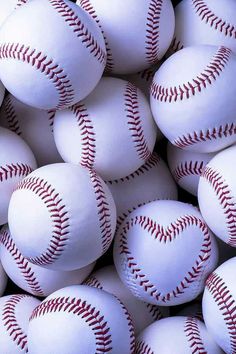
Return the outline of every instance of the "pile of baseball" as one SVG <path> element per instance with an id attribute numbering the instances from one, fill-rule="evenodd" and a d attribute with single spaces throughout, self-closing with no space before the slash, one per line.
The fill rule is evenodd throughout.
<path id="1" fill-rule="evenodd" d="M 171 0 L 78 0 L 73 2 L 69 0 L 0 0 L 0 297 L 0 354 L 236 354 L 236 0 L 183 0 L 174 8 Z"/>

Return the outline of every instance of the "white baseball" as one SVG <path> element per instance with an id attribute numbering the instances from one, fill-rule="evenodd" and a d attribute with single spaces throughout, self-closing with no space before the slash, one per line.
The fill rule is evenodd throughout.
<path id="1" fill-rule="evenodd" d="M 119 74 L 128 73 L 135 73 L 151 66 L 162 58 L 170 45 L 173 37 L 175 23 L 173 7 L 170 0 L 141 0 L 137 2 L 136 0 L 127 0 L 121 4 L 120 0 L 113 0 L 109 1 L 103 0 L 77 0 L 77 3 L 92 16 L 102 30 L 105 40 L 107 52 L 107 63 L 106 67 L 107 71 Z"/>
<path id="2" fill-rule="evenodd" d="M 236 150 L 236 145 L 224 150 L 218 154 L 207 164 L 201 177 L 200 178 L 198 192 L 198 201 L 201 212 L 206 222 L 213 232 L 217 236 L 225 242 L 234 247 L 236 247 L 236 185 L 235 172 Z"/>
<path id="3" fill-rule="evenodd" d="M 198 189 L 198 185 L 200 177 L 205 167 L 210 160 L 214 157 L 216 153 L 203 153 L 184 150 L 179 148 L 175 146 L 168 142 L 167 148 L 167 152 L 168 164 L 173 177 L 177 184 L 182 188 L 197 197 Z"/>
<path id="4" fill-rule="evenodd" d="M 223 354 L 222 350 L 218 346 L 208 332 L 205 325 L 200 321 L 193 317 L 188 317 L 176 316 L 174 317 L 166 318 L 154 323 L 146 328 L 138 337 L 136 343 L 136 354 L 157 354 L 161 353 L 166 354 L 177 354 L 181 353 L 186 354 Z"/>
<path id="5" fill-rule="evenodd" d="M 7 282 L 7 276 L 1 262 L 0 263 L 0 296 L 2 296 L 6 288 Z"/>
<path id="6" fill-rule="evenodd" d="M 7 216 L 10 199 L 13 191 L 17 184 L 25 177 L 36 168 L 36 162 L 32 152 L 23 139 L 18 136 L 14 133 L 7 129 L 0 127 L 0 193 L 1 197 L 0 206 L 0 226 L 6 223 L 8 218 Z"/>
<path id="7" fill-rule="evenodd" d="M 94 89 L 101 77 L 106 63 L 106 51 L 103 36 L 97 24 L 77 5 L 67 0 L 42 0 L 38 1 L 31 1 L 26 5 L 21 7 L 6 20 L 0 31 L 0 76 L 5 87 L 18 99 L 26 104 L 42 109 L 61 109 L 72 105 L 85 97 Z"/>
<path id="8" fill-rule="evenodd" d="M 29 319 L 33 311 L 41 302 L 35 298 L 31 296 L 25 295 L 17 295 L 13 295 L 5 296 L 0 298 L 0 311 L 1 315 L 0 320 L 0 330 L 1 334 L 0 339 L 0 343 L 1 353 L 8 354 L 19 354 L 28 353 L 27 333 L 28 331 Z"/>
<path id="9" fill-rule="evenodd" d="M 110 353 L 115 354 L 128 354 L 133 353 L 134 347 L 134 334 L 132 322 L 127 310 L 121 302 L 112 295 L 99 289 L 94 288 L 87 286 L 80 285 L 64 288 L 52 294 L 48 297 L 34 310 L 30 321 L 28 334 L 29 350 L 30 354 L 42 354 L 42 347 L 44 354 L 63 354 L 67 353 L 74 354 Z"/>
<path id="10" fill-rule="evenodd" d="M 11 237 L 8 227 L 6 225 L 0 232 L 0 236 L 1 242 L 0 246 L 1 260 L 3 267 L 9 277 L 17 286 L 31 294 L 37 296 L 47 296 L 55 291 L 67 286 L 77 284 L 81 284 L 91 272 L 94 266 L 94 263 L 77 270 L 69 271 L 56 271 L 38 266 L 31 263 L 25 258 L 24 258 Z"/>
<path id="11" fill-rule="evenodd" d="M 55 111 L 53 110 L 45 111 L 47 110 L 40 110 L 26 105 L 18 100 L 10 94 L 4 99 L 0 112 L 0 125 L 9 129 L 16 133 L 23 138 L 32 150 L 39 166 L 45 165 L 58 162 L 62 162 L 62 159 L 58 152 L 54 141 L 53 132 L 53 126 Z"/>
<path id="12" fill-rule="evenodd" d="M 141 301 L 134 297 L 127 287 L 122 283 L 118 275 L 114 266 L 107 266 L 100 269 L 91 274 L 87 280 L 83 283 L 86 285 L 92 286 L 105 291 L 114 295 L 121 300 L 121 301 L 126 307 L 132 319 L 134 325 L 135 333 L 138 334 L 146 327 L 155 321 L 161 319 L 164 315 L 168 315 L 169 313 L 168 309 L 162 309 L 154 305 L 149 304 Z"/>
<path id="13" fill-rule="evenodd" d="M 232 53 L 230 49 L 224 47 L 206 46 L 196 46 L 183 49 L 168 58 L 156 73 L 154 77 L 151 89 L 151 105 L 153 114 L 158 126 L 171 143 L 180 148 L 197 152 L 214 152 L 230 145 L 236 141 L 236 123 L 235 119 L 236 103 L 235 99 L 236 91 L 236 82 L 234 78 L 236 70 L 236 55 Z"/>
<path id="14" fill-rule="evenodd" d="M 149 104 L 145 96 L 140 90 L 130 83 L 121 79 L 105 77 L 101 79 L 95 90 L 84 100 L 66 110 L 57 112 L 55 116 L 54 127 L 54 136 L 57 148 L 65 162 L 80 163 L 84 166 L 95 169 L 105 181 L 124 177 L 138 169 L 150 156 L 154 147 L 156 136 L 156 126 L 151 113 Z"/>
<path id="15" fill-rule="evenodd" d="M 157 305 L 164 306 L 172 306 L 188 302 L 194 299 L 200 294 L 204 287 L 205 280 L 209 273 L 215 268 L 218 258 L 218 251 L 216 242 L 198 210 L 191 205 L 180 202 L 179 201 L 156 201 L 145 205 L 137 209 L 128 216 L 120 226 L 116 235 L 114 247 L 114 260 L 117 271 L 121 279 L 136 297 L 146 302 Z"/>
<path id="16" fill-rule="evenodd" d="M 23 256 L 33 263 L 50 269 L 67 271 L 81 268 L 93 262 L 106 252 L 112 241 L 116 224 L 116 213 L 114 201 L 108 188 L 99 176 L 93 171 L 80 166 L 64 163 L 59 163 L 41 167 L 32 173 L 18 185 L 12 196 L 9 207 L 9 227 L 13 239 Z"/>
<path id="17" fill-rule="evenodd" d="M 223 0 L 219 1 L 211 0 L 183 0 L 175 7 L 175 16 L 176 22 L 174 38 L 172 45 L 173 50 L 178 50 L 184 47 L 201 44 L 222 45 L 229 48 L 236 53 L 236 5 L 235 0 Z"/>
<path id="18" fill-rule="evenodd" d="M 26 3 L 31 0 L 0 0 L 0 28 L 4 22 L 10 14 L 20 6 L 24 5 Z"/>
<path id="19" fill-rule="evenodd" d="M 208 330 L 212 335 L 219 346 L 223 349 L 226 354 L 233 354 L 236 350 L 236 329 L 235 325 L 236 309 L 236 284 L 235 280 L 236 256 L 221 265 L 208 277 L 203 297 L 203 317 Z"/>
<path id="20" fill-rule="evenodd" d="M 166 163 L 154 152 L 145 164 L 133 173 L 123 178 L 106 182 L 113 196 L 117 210 L 117 227 L 121 224 L 127 215 L 138 207 L 154 200 L 165 199 L 170 199 L 177 200 L 177 189 Z"/>

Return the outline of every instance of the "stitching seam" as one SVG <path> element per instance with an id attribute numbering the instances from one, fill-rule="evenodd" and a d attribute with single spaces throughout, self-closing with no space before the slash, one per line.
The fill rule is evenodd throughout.
<path id="1" fill-rule="evenodd" d="M 29 190 L 40 198 L 46 207 L 48 211 L 53 224 L 53 227 L 49 244 L 45 252 L 39 256 L 32 258 L 26 258 L 32 263 L 38 265 L 47 265 L 52 264 L 59 259 L 65 249 L 67 242 L 69 238 L 69 217 L 62 199 L 52 186 L 46 181 L 38 177 L 29 177 L 20 182 L 16 190 Z"/>
<path id="2" fill-rule="evenodd" d="M 155 62 L 159 60 L 159 39 L 160 21 L 161 13 L 163 2 L 163 0 L 151 0 L 150 3 L 148 11 L 146 27 L 146 58 L 149 64 L 151 65 L 155 63 Z"/>

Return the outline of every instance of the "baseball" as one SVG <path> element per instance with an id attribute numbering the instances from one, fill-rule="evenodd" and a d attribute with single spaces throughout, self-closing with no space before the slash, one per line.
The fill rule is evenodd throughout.
<path id="1" fill-rule="evenodd" d="M 168 354 L 177 354 L 181 353 L 188 354 L 199 353 L 206 354 L 223 354 L 222 350 L 218 346 L 213 339 L 202 322 L 193 317 L 189 317 L 175 316 L 176 317 L 166 318 L 154 323 L 146 328 L 139 336 L 136 343 L 136 354 L 150 353 L 155 354 L 163 353 Z"/>
<path id="2" fill-rule="evenodd" d="M 114 201 L 108 188 L 99 176 L 93 171 L 80 166 L 64 163 L 59 163 L 41 167 L 22 180 L 18 185 L 12 196 L 9 207 L 9 228 L 13 239 L 23 256 L 32 263 L 52 269 L 67 271 L 81 268 L 93 262 L 106 252 L 112 241 L 116 224 L 116 213 Z"/>
<path id="3" fill-rule="evenodd" d="M 117 226 L 119 226 L 128 215 L 131 212 L 138 207 L 154 200 L 169 199 L 177 200 L 177 189 L 169 170 L 166 164 L 157 153 L 153 153 L 146 163 L 133 173 L 123 178 L 117 180 L 107 181 L 106 183 L 112 193 L 117 209 Z"/>
<path id="4" fill-rule="evenodd" d="M 106 70 L 111 73 L 122 74 L 136 73 L 149 67 L 161 59 L 164 55 L 171 43 L 173 36 L 175 23 L 173 7 L 170 0 L 141 0 L 137 2 L 136 0 L 126 0 L 123 4 L 118 0 L 113 0 L 109 1 L 103 0 L 77 0 L 77 2 L 89 15 L 93 17 L 101 29 L 105 40 L 107 55 L 107 59 Z"/>
<path id="5" fill-rule="evenodd" d="M 138 334 L 146 327 L 155 321 L 161 319 L 164 315 L 168 315 L 169 313 L 168 309 L 162 309 L 154 305 L 149 304 L 141 301 L 134 297 L 128 288 L 123 284 L 118 275 L 116 271 L 114 266 L 107 266 L 92 273 L 84 283 L 85 284 L 108 292 L 114 295 L 121 300 L 127 309 L 132 319 L 134 325 L 135 333 Z"/>
<path id="6" fill-rule="evenodd" d="M 6 288 L 7 282 L 7 276 L 1 262 L 0 263 L 0 296 L 2 296 Z"/>
<path id="7" fill-rule="evenodd" d="M 184 150 L 172 145 L 171 143 L 168 143 L 167 151 L 168 163 L 170 170 L 175 181 L 179 186 L 188 192 L 197 197 L 199 180 L 207 163 L 214 157 L 216 153 L 202 153 Z"/>
<path id="8" fill-rule="evenodd" d="M 0 226 L 6 223 L 8 219 L 8 208 L 11 196 L 14 189 L 19 182 L 36 168 L 36 162 L 32 152 L 30 149 L 22 139 L 14 133 L 7 129 L 0 127 L 0 193 L 1 197 L 0 206 Z"/>
<path id="9" fill-rule="evenodd" d="M 72 105 L 85 97 L 94 89 L 101 77 L 106 63 L 106 51 L 103 36 L 96 22 L 91 19 L 86 12 L 77 5 L 69 1 L 63 0 L 42 0 L 38 1 L 30 1 L 12 13 L 4 23 L 0 30 L 0 66 L 1 80 L 10 93 L 25 104 L 42 109 L 61 109 Z"/>
<path id="10" fill-rule="evenodd" d="M 153 202 L 138 208 L 127 217 L 119 228 L 115 239 L 114 250 L 114 262 L 118 273 L 121 279 L 136 297 L 146 302 L 157 305 L 168 306 L 172 306 L 188 302 L 194 299 L 201 293 L 204 288 L 204 283 L 207 276 L 216 266 L 218 259 L 218 251 L 216 242 L 198 210 L 190 204 L 174 201 L 163 200 Z"/>
<path id="11" fill-rule="evenodd" d="M 171 143 L 180 148 L 197 152 L 212 152 L 220 150 L 230 145 L 236 141 L 236 126 L 235 119 L 236 103 L 235 99 L 236 91 L 236 82 L 234 78 L 236 70 L 236 55 L 232 53 L 230 49 L 224 47 L 206 46 L 195 46 L 186 48 L 176 53 L 166 60 L 159 70 L 155 74 L 151 88 L 151 106 L 153 114 L 158 126 Z"/>
<path id="12" fill-rule="evenodd" d="M 235 322 L 236 300 L 235 270 L 236 264 L 236 258 L 234 257 L 223 264 L 215 270 L 207 279 L 202 303 L 204 320 L 208 330 L 214 338 L 218 345 L 223 349 L 226 354 L 231 354 L 235 352 L 236 348 L 236 335 Z"/>
<path id="13" fill-rule="evenodd" d="M 25 295 L 17 295 L 13 295 L 5 296 L 0 298 L 0 310 L 1 314 L 0 323 L 0 343 L 1 353 L 8 354 L 17 354 L 28 353 L 27 334 L 28 330 L 29 320 L 33 310 L 40 304 L 40 301 L 35 298 L 31 296 Z"/>
<path id="14" fill-rule="evenodd" d="M 79 285 L 65 288 L 58 291 L 52 294 L 43 301 L 33 312 L 30 320 L 28 334 L 28 342 L 30 354 L 42 354 L 42 347 L 44 354 L 50 354 L 54 353 L 61 354 L 69 353 L 72 354 L 99 353 L 126 354 L 133 353 L 134 349 L 134 334 L 132 322 L 127 310 L 121 302 L 112 295 L 102 290 L 86 286 Z"/>
<path id="15" fill-rule="evenodd" d="M 219 1 L 211 0 L 183 0 L 175 7 L 175 16 L 176 22 L 174 38 L 172 45 L 172 49 L 176 51 L 184 47 L 201 44 L 223 45 L 236 53 L 236 4 L 234 0 L 223 0 Z"/>
<path id="16" fill-rule="evenodd" d="M 54 141 L 53 132 L 53 126 L 55 111 L 51 110 L 47 111 L 34 108 L 26 105 L 18 100 L 10 94 L 4 99 L 4 101 L 0 111 L 0 125 L 9 129 L 23 138 L 32 150 L 37 161 L 38 166 L 41 166 L 62 161 L 62 159 L 58 152 Z"/>
<path id="17" fill-rule="evenodd" d="M 178 311 L 177 314 L 179 316 L 193 317 L 196 318 L 201 321 L 204 322 L 203 317 L 202 310 L 202 306 L 201 302 L 196 302 L 188 304 L 181 309 L 183 310 Z"/>
<path id="18" fill-rule="evenodd" d="M 208 225 L 214 233 L 217 236 L 230 245 L 236 248 L 236 184 L 235 173 L 236 149 L 236 145 L 224 150 L 215 156 L 207 165 L 204 170 L 199 182 L 198 195 L 198 199 L 201 212 Z"/>
<path id="19" fill-rule="evenodd" d="M 7 226 L 6 226 L 0 230 L 0 237 L 1 241 L 0 246 L 0 252 L 2 265 L 10 279 L 19 287 L 31 294 L 40 297 L 44 297 L 49 295 L 55 291 L 67 286 L 77 284 L 81 284 L 91 272 L 94 266 L 94 263 L 77 270 L 69 271 L 56 271 L 38 266 L 31 263 L 25 258 L 23 256 L 14 242 Z"/>
<path id="20" fill-rule="evenodd" d="M 84 166 L 95 169 L 104 180 L 110 180 L 125 177 L 139 168 L 150 156 L 154 148 L 156 137 L 156 128 L 147 99 L 141 91 L 129 82 L 116 78 L 110 78 L 106 77 L 101 79 L 95 90 L 84 100 L 66 110 L 56 112 L 54 123 L 54 135 L 56 146 L 64 161 L 78 164 L 79 162 Z"/>

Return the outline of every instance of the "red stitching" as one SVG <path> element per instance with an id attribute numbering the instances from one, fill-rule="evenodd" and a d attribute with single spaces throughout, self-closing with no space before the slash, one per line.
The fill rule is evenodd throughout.
<path id="1" fill-rule="evenodd" d="M 11 338 L 22 351 L 23 349 L 26 353 L 28 352 L 27 343 L 27 336 L 22 329 L 17 321 L 15 313 L 16 307 L 20 302 L 23 299 L 29 297 L 26 295 L 12 295 L 9 300 L 7 300 L 3 308 L 2 312 L 2 316 L 3 324 L 6 329 L 6 330 Z"/>
<path id="2" fill-rule="evenodd" d="M 135 178 L 135 177 L 139 177 L 140 175 L 144 174 L 150 170 L 154 167 L 155 167 L 159 164 L 161 160 L 159 156 L 154 152 L 150 157 L 145 163 L 144 165 L 143 165 L 137 170 L 131 174 L 125 177 L 119 179 L 108 181 L 106 181 L 106 183 L 112 185 L 128 181 Z"/>
<path id="3" fill-rule="evenodd" d="M 119 298 L 115 296 L 117 300 L 120 304 L 122 309 L 123 309 L 125 317 L 126 317 L 128 324 L 130 339 L 130 353 L 133 354 L 134 354 L 135 348 L 135 336 L 133 322 L 131 317 L 127 309 L 124 305 L 120 300 Z"/>
<path id="4" fill-rule="evenodd" d="M 135 354 L 155 354 L 152 350 L 150 346 L 146 343 L 143 341 L 138 341 L 137 339 L 136 346 Z"/>
<path id="5" fill-rule="evenodd" d="M 63 297 L 59 297 L 53 299 L 47 300 L 41 303 L 33 312 L 31 316 L 30 321 L 45 315 L 45 314 L 59 312 L 65 312 L 73 314 L 82 318 L 85 322 L 92 330 L 94 334 L 95 338 L 96 346 L 96 353 L 110 353 L 112 350 L 112 338 L 110 330 L 108 323 L 104 320 L 104 316 L 95 307 L 83 300 L 78 298 Z"/>
<path id="6" fill-rule="evenodd" d="M 234 299 L 227 286 L 223 280 L 220 276 L 213 272 L 208 278 L 206 282 L 206 286 L 212 296 L 224 318 L 224 323 L 226 324 L 230 338 L 230 342 L 232 353 L 236 353 L 236 304 Z"/>
<path id="7" fill-rule="evenodd" d="M 16 246 L 9 233 L 6 229 L 1 232 L 1 243 L 6 249 L 8 251 L 15 262 L 19 270 L 30 289 L 34 295 L 39 296 L 43 296 L 45 295 L 38 282 L 36 276 L 29 263 L 22 255 Z"/>
<path id="8" fill-rule="evenodd" d="M 14 106 L 11 100 L 11 96 L 9 95 L 5 98 L 3 106 L 5 113 L 5 114 L 9 129 L 19 135 L 19 136 L 22 135 L 22 131 L 21 131 L 19 122 L 15 111 Z"/>
<path id="9" fill-rule="evenodd" d="M 201 337 L 200 331 L 198 325 L 198 321 L 196 318 L 192 317 L 188 317 L 185 321 L 184 330 L 186 336 L 189 343 L 190 349 L 192 353 L 193 354 L 206 354 L 206 349 L 204 348 L 204 344 Z"/>
<path id="10" fill-rule="evenodd" d="M 76 117 L 77 119 L 78 125 L 80 129 L 80 133 L 82 142 L 81 153 L 81 165 L 85 167 L 92 168 L 94 164 L 96 153 L 96 141 L 95 134 L 92 122 L 90 118 L 87 110 L 84 104 L 80 103 L 78 103 L 70 108 L 70 109 Z"/>
<path id="11" fill-rule="evenodd" d="M 61 109 L 66 107 L 70 105 L 74 99 L 74 91 L 71 83 L 67 75 L 65 74 L 63 69 L 59 67 L 59 65 L 55 63 L 44 54 L 40 51 L 38 52 L 34 49 L 29 46 L 22 45 L 18 43 L 5 43 L 0 46 L 0 59 L 12 59 L 24 62 L 30 64 L 37 70 L 44 74 L 53 84 L 59 95 L 59 100 L 56 108 Z"/>
<path id="12" fill-rule="evenodd" d="M 208 129 L 205 131 L 201 130 L 198 132 L 195 131 L 182 136 L 183 137 L 179 137 L 173 141 L 173 144 L 178 147 L 182 149 L 183 149 L 187 147 L 192 146 L 198 143 L 204 143 L 204 142 L 217 140 L 219 138 L 226 138 L 232 136 L 236 134 L 236 124 L 232 123 L 230 124 L 228 123 L 224 125 L 220 125 L 219 127 L 213 127 L 212 129 Z"/>
<path id="13" fill-rule="evenodd" d="M 46 207 L 49 213 L 51 219 L 53 223 L 53 228 L 50 241 L 46 251 L 37 257 L 31 258 L 26 258 L 32 263 L 38 265 L 46 265 L 54 263 L 62 254 L 66 246 L 69 236 L 69 221 L 68 212 L 66 211 L 66 207 L 62 203 L 62 199 L 53 187 L 46 181 L 38 177 L 29 177 L 20 182 L 16 190 L 30 190 L 35 194 L 42 200 Z"/>
<path id="14" fill-rule="evenodd" d="M 158 320 L 162 319 L 163 317 L 163 316 L 159 308 L 155 305 L 149 304 L 150 303 L 145 303 L 147 308 L 149 312 L 152 316 L 152 317 L 155 321 Z"/>
<path id="15" fill-rule="evenodd" d="M 146 57 L 149 64 L 151 65 L 157 61 L 159 60 L 159 41 L 160 19 L 162 9 L 163 1 L 164 0 L 151 0 L 150 3 L 148 11 L 146 27 Z"/>
<path id="16" fill-rule="evenodd" d="M 73 31 L 79 39 L 80 37 L 82 42 L 89 50 L 92 55 L 102 64 L 105 66 L 106 60 L 106 54 L 93 36 L 85 26 L 81 20 L 71 8 L 71 7 L 62 0 L 49 0 L 53 8 L 62 16 L 64 20 Z"/>
<path id="17" fill-rule="evenodd" d="M 94 8 L 90 0 L 80 0 L 80 6 L 90 15 L 91 15 L 98 25 L 103 35 L 105 43 L 107 54 L 107 59 L 106 66 L 105 70 L 108 72 L 112 72 L 114 68 L 114 63 L 111 50 L 109 47 L 108 41 L 104 32 L 102 28 L 102 26 Z"/>
<path id="18" fill-rule="evenodd" d="M 54 127 L 54 123 L 56 111 L 54 110 L 49 110 L 47 111 L 48 115 L 49 125 L 50 125 L 51 131 L 53 134 Z"/>
<path id="19" fill-rule="evenodd" d="M 0 166 L 0 182 L 2 182 L 14 177 L 25 177 L 33 171 L 31 167 L 31 166 L 28 165 L 23 163 L 13 163 L 4 166 Z"/>
<path id="20" fill-rule="evenodd" d="M 103 290 L 103 286 L 102 285 L 95 276 L 91 276 L 84 282 L 83 283 L 83 284 L 88 286 L 95 287 L 99 289 Z"/>
<path id="21" fill-rule="evenodd" d="M 17 0 L 17 2 L 16 6 L 22 6 L 22 5 L 27 3 L 29 1 L 27 0 Z"/>
<path id="22" fill-rule="evenodd" d="M 120 254 L 126 255 L 127 259 L 127 265 L 133 276 L 139 284 L 140 287 L 151 296 L 158 301 L 167 302 L 181 294 L 198 278 L 204 268 L 205 262 L 210 258 L 211 250 L 211 238 L 206 224 L 200 219 L 191 215 L 186 215 L 171 223 L 171 225 L 165 228 L 146 216 L 137 216 L 127 221 L 122 230 L 119 248 L 120 248 Z M 189 226 L 198 226 L 204 235 L 203 243 L 198 257 L 191 269 L 177 287 L 165 295 L 160 293 L 156 286 L 152 284 L 145 274 L 143 274 L 141 269 L 132 255 L 128 245 L 127 232 L 135 225 L 140 226 L 143 230 L 147 230 L 149 234 L 160 242 L 164 242 L 164 243 L 173 241 L 181 232 Z"/>
<path id="23" fill-rule="evenodd" d="M 175 169 L 174 168 L 173 175 L 176 181 L 178 181 L 183 178 L 191 175 L 200 176 L 201 176 L 202 173 L 204 169 L 205 164 L 204 161 L 183 161 L 185 162 L 181 162 Z"/>
<path id="24" fill-rule="evenodd" d="M 151 86 L 151 94 L 153 98 L 159 101 L 164 102 L 173 103 L 184 99 L 188 99 L 193 96 L 200 92 L 209 85 L 213 84 L 217 79 L 226 66 L 229 60 L 230 56 L 232 52 L 230 49 L 221 46 L 213 57 L 211 61 L 203 71 L 196 77 L 189 81 L 177 86 L 169 87 L 165 87 L 158 84 L 154 80 Z"/>
<path id="25" fill-rule="evenodd" d="M 152 80 L 154 76 L 156 71 L 155 68 L 150 68 L 146 69 L 137 73 L 137 74 L 140 78 L 144 80 L 148 83 L 148 82 L 152 82 L 150 81 Z"/>
<path id="26" fill-rule="evenodd" d="M 192 3 L 196 11 L 195 11 L 197 15 L 201 18 L 201 20 L 208 24 L 216 30 L 217 30 L 224 34 L 225 36 L 232 37 L 236 40 L 236 29 L 234 25 L 232 25 L 219 17 L 209 8 L 205 1 L 201 0 L 192 0 Z"/>
<path id="27" fill-rule="evenodd" d="M 207 165 L 202 175 L 202 177 L 206 179 L 209 183 L 215 192 L 219 202 L 223 209 L 226 220 L 227 230 L 228 228 L 229 239 L 228 244 L 234 247 L 236 246 L 236 207 L 235 203 L 234 198 L 231 194 L 230 188 L 224 178 L 220 174 L 220 173 L 216 171 L 212 168 Z"/>
<path id="28" fill-rule="evenodd" d="M 146 160 L 152 155 L 145 140 L 144 133 L 142 126 L 142 123 L 139 110 L 138 97 L 138 89 L 132 84 L 128 82 L 126 85 L 124 96 L 125 100 L 125 107 L 126 115 L 128 119 L 128 125 L 131 132 L 132 136 L 138 155 L 141 159 Z"/>
<path id="29" fill-rule="evenodd" d="M 113 235 L 111 223 L 111 216 L 110 211 L 109 204 L 107 200 L 105 192 L 102 185 L 101 181 L 95 171 L 91 170 L 89 170 L 90 178 L 94 189 L 96 201 L 97 201 L 97 209 L 100 227 L 101 233 L 102 244 L 103 252 L 106 252 L 110 245 L 113 237 Z"/>
<path id="30" fill-rule="evenodd" d="M 175 36 L 172 42 L 171 46 L 171 50 L 172 48 L 173 52 L 176 52 L 184 48 L 184 47 L 180 40 L 178 40 Z"/>

